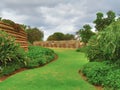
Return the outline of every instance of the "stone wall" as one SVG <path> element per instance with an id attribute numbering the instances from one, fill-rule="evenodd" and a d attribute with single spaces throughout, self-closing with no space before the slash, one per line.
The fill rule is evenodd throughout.
<path id="1" fill-rule="evenodd" d="M 26 32 L 25 31 L 21 29 L 22 30 L 17 31 L 10 25 L 6 24 L 2 22 L 0 22 L 0 30 L 2 30 L 8 33 L 14 37 L 15 37 L 15 42 L 20 44 L 20 46 L 26 50 L 28 50 L 27 36 Z"/>
<path id="2" fill-rule="evenodd" d="M 49 47 L 58 48 L 79 48 L 84 44 L 82 42 L 75 40 L 70 40 L 68 41 L 46 41 L 34 42 L 34 45 L 37 46 Z"/>

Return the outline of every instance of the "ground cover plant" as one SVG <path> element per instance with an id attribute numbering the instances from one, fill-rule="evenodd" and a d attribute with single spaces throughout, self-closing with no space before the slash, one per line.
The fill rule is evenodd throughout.
<path id="1" fill-rule="evenodd" d="M 37 46 L 31 46 L 30 45 L 29 50 L 27 54 L 28 58 L 30 59 L 27 64 L 27 68 L 32 68 L 43 65 L 49 62 L 55 58 L 55 54 L 53 50 L 50 49 Z"/>
<path id="2" fill-rule="evenodd" d="M 40 68 L 31 69 L 26 71 L 24 71 L 13 76 L 12 76 L 4 81 L 0 83 L 0 90 L 96 90 L 96 88 L 82 79 L 79 74 L 78 71 L 80 67 L 81 67 L 88 62 L 88 61 L 84 53 L 78 53 L 74 50 L 66 49 L 54 49 L 55 53 L 57 53 L 59 59 L 46 65 Z M 79 63 L 80 62 L 82 63 Z"/>

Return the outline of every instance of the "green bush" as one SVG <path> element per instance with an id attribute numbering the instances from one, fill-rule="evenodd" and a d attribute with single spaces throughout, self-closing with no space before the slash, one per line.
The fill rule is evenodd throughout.
<path id="1" fill-rule="evenodd" d="M 109 74 L 107 74 L 105 79 L 104 80 L 103 84 L 105 87 L 109 87 L 113 89 L 113 90 L 117 90 L 120 89 L 120 69 L 116 69 L 114 70 L 107 73 Z"/>
<path id="2" fill-rule="evenodd" d="M 112 23 L 111 25 L 106 28 L 103 32 L 100 32 L 95 36 L 91 38 L 88 44 L 88 49 L 87 53 L 90 60 L 91 61 L 99 61 L 106 60 L 110 60 L 114 62 L 118 61 L 120 58 L 120 22 L 117 21 L 117 22 Z"/>
<path id="3" fill-rule="evenodd" d="M 112 68 L 104 62 L 91 62 L 85 65 L 84 66 L 82 69 L 82 73 L 87 77 L 89 82 L 95 85 L 102 85 L 104 80 L 105 79 L 107 74 Z"/>
<path id="4" fill-rule="evenodd" d="M 37 46 L 30 46 L 29 48 L 28 55 L 27 55 L 30 59 L 28 62 L 28 66 L 26 67 L 31 68 L 32 68 L 43 65 L 49 62 L 54 59 L 55 54 L 53 50 L 50 49 Z"/>
<path id="5" fill-rule="evenodd" d="M 104 86 L 105 88 L 105 90 L 119 90 L 120 88 L 120 68 L 116 65 L 114 63 L 114 65 L 107 61 L 105 62 L 90 62 L 84 65 L 81 71 L 82 71 L 82 72 L 87 78 L 87 79 L 91 84 Z"/>
<path id="6" fill-rule="evenodd" d="M 24 64 L 20 62 L 16 62 L 18 61 L 14 62 L 10 62 L 9 65 L 8 63 L 6 67 L 2 66 L 1 65 L 1 69 L 0 76 L 7 75 L 11 74 L 12 73 L 16 70 L 21 69 L 19 68 L 24 67 Z"/>
<path id="7" fill-rule="evenodd" d="M 17 65 L 21 67 L 25 66 L 27 57 L 26 56 L 24 50 L 19 47 L 20 46 L 16 44 L 13 37 L 12 37 L 6 33 L 0 30 L 0 69 L 1 67 L 0 71 L 0 75 L 5 75 L 9 74 L 15 70 L 16 69 L 18 68 L 14 67 L 12 67 L 15 63 L 19 64 Z"/>

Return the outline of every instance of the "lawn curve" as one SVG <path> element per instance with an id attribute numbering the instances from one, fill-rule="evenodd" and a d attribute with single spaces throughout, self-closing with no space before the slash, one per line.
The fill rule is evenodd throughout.
<path id="1" fill-rule="evenodd" d="M 91 85 L 87 82 L 83 80 L 81 76 L 80 76 L 78 72 L 81 67 L 88 62 L 88 61 L 84 53 L 79 53 L 72 49 L 54 49 L 54 50 L 58 55 L 58 60 L 57 60 L 46 65 L 42 67 L 29 70 L 24 71 L 20 73 L 18 73 L 10 77 L 4 81 L 0 83 L 0 90 L 96 90 L 94 86 Z"/>

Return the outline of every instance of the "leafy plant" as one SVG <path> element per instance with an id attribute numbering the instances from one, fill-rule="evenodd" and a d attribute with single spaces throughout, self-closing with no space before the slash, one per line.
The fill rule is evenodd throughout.
<path id="1" fill-rule="evenodd" d="M 120 33 L 119 35 L 120 29 L 119 30 L 120 26 L 120 22 L 118 21 L 113 23 L 102 32 L 100 32 L 95 36 L 91 38 L 88 44 L 89 50 L 88 48 L 88 53 L 87 53 L 90 60 L 91 61 L 95 61 L 100 60 L 98 61 L 105 60 L 110 60 L 114 62 L 115 62 L 120 59 Z"/>
<path id="2" fill-rule="evenodd" d="M 20 68 L 21 67 L 25 66 L 27 57 L 26 56 L 24 50 L 20 48 L 18 44 L 16 44 L 14 38 L 6 33 L 0 30 L 0 64 L 1 70 L 0 71 L 2 75 L 3 75 L 5 71 L 8 75 L 10 71 L 11 72 L 17 69 L 18 68 L 13 67 L 12 69 L 12 64 L 13 66 L 16 62 L 17 63 L 19 67 L 20 64 Z"/>
<path id="3" fill-rule="evenodd" d="M 106 62 L 90 62 L 84 65 L 82 69 L 82 73 L 86 76 L 88 81 L 93 84 L 96 85 L 100 85 L 105 87 L 105 90 L 119 90 L 120 88 L 120 70 L 119 66 L 115 65 L 117 64 L 112 64 L 108 61 L 104 61 Z"/>
<path id="4" fill-rule="evenodd" d="M 1 65 L 1 69 L 0 76 L 7 75 L 11 74 L 12 73 L 16 70 L 20 69 L 20 68 L 24 67 L 24 64 L 20 62 L 14 61 L 12 62 L 9 63 L 9 65 L 8 63 L 6 67 L 2 66 Z"/>
<path id="5" fill-rule="evenodd" d="M 50 49 L 37 46 L 30 46 L 29 49 L 29 51 L 27 55 L 30 59 L 28 62 L 28 66 L 26 67 L 31 68 L 33 68 L 38 66 L 43 65 L 49 62 L 54 59 L 55 54 L 53 50 Z"/>
<path id="6" fill-rule="evenodd" d="M 120 69 L 115 69 L 115 70 L 108 72 L 108 75 L 107 73 L 105 80 L 104 78 L 104 83 L 102 84 L 106 87 L 109 87 L 114 89 L 112 90 L 116 90 L 120 89 Z"/>
<path id="7" fill-rule="evenodd" d="M 104 80 L 105 79 L 107 74 L 111 69 L 111 67 L 104 62 L 91 62 L 85 65 L 84 66 L 82 69 L 83 74 L 86 76 L 87 76 L 89 82 L 96 85 L 102 85 Z"/>

